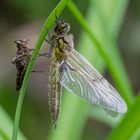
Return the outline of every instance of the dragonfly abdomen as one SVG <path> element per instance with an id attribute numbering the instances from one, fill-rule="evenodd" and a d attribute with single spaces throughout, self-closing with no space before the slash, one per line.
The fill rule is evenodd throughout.
<path id="1" fill-rule="evenodd" d="M 59 81 L 59 68 L 60 64 L 59 62 L 55 60 L 55 61 L 52 62 L 50 68 L 49 86 L 49 90 L 48 97 L 49 97 L 48 102 L 49 107 L 52 120 L 55 127 L 56 127 L 56 123 L 58 118 L 58 115 L 60 110 L 60 106 L 61 100 L 60 102 L 61 91 L 60 93 L 61 87 Z"/>
<path id="2" fill-rule="evenodd" d="M 23 80 L 23 76 L 24 78 L 25 71 L 19 71 L 17 72 L 16 85 L 16 91 L 18 91 L 21 87 Z"/>

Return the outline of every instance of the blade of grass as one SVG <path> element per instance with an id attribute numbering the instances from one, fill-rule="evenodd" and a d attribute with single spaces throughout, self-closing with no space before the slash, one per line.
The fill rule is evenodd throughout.
<path id="1" fill-rule="evenodd" d="M 139 128 L 136 130 L 135 131 L 130 138 L 132 140 L 139 140 L 140 138 L 140 125 Z"/>
<path id="2" fill-rule="evenodd" d="M 108 30 L 108 33 L 111 37 L 116 38 L 118 37 L 118 34 L 120 30 L 120 27 L 122 23 L 126 9 L 128 5 L 129 1 L 127 0 L 116 0 L 118 1 L 111 0 L 103 1 L 95 0 L 95 7 L 99 8 L 98 9 L 98 12 L 100 12 L 101 20 L 102 18 L 102 23 L 106 25 L 105 26 L 106 30 Z"/>
<path id="3" fill-rule="evenodd" d="M 0 140 L 9 140 L 8 136 L 0 129 Z"/>
<path id="4" fill-rule="evenodd" d="M 112 131 L 108 138 L 108 140 L 128 140 L 140 126 L 140 113 L 139 109 L 140 105 L 140 95 L 138 95 L 134 103 L 123 119 L 119 125 Z"/>
<path id="5" fill-rule="evenodd" d="M 97 48 L 101 55 L 103 57 L 107 64 L 111 74 L 115 81 L 118 88 L 121 92 L 122 95 L 126 101 L 128 105 L 129 106 L 132 102 L 133 96 L 131 87 L 124 68 L 123 64 L 121 60 L 121 58 L 118 52 L 116 45 L 110 39 L 110 43 L 109 40 L 109 38 L 105 38 L 103 42 L 99 41 L 95 35 L 91 30 L 89 26 L 86 21 L 73 2 L 70 1 L 68 4 L 68 6 L 71 11 L 77 19 L 83 28 L 87 33 L 88 35 L 91 39 L 93 43 Z"/>
<path id="6" fill-rule="evenodd" d="M 59 16 L 65 7 L 67 3 L 70 0 L 61 0 L 54 10 L 52 12 L 48 18 L 47 19 L 43 27 L 39 37 L 36 44 L 35 49 L 33 53 L 29 64 L 26 72 L 25 75 L 22 86 L 20 92 L 17 104 L 16 114 L 15 115 L 15 119 L 13 127 L 12 140 L 17 140 L 17 133 L 19 125 L 20 117 L 22 106 L 23 101 L 24 97 L 27 87 L 28 83 L 29 83 L 29 79 L 33 65 L 40 49 L 43 42 L 47 34 L 49 29 L 52 27 L 53 23 L 55 23 L 56 19 L 56 14 L 58 18 L 58 16 Z"/>
<path id="7" fill-rule="evenodd" d="M 0 118 L 0 135 L 4 138 L 2 139 L 7 140 L 11 139 L 12 129 L 12 121 L 10 117 L 9 117 L 7 113 L 2 107 L 1 105 L 0 107 L 0 115 L 1 113 Z M 21 130 L 19 133 L 19 140 L 26 140 L 25 136 L 21 133 Z"/>

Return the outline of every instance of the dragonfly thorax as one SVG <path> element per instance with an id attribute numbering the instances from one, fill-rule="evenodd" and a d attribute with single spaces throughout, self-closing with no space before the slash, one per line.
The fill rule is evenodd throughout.
<path id="1" fill-rule="evenodd" d="M 55 55 L 56 60 L 61 61 L 65 58 L 66 50 L 66 48 L 63 38 L 59 39 L 58 40 L 58 47 L 57 45 L 54 49 Z"/>

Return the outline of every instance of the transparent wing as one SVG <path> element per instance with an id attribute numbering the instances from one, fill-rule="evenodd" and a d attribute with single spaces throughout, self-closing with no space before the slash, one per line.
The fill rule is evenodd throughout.
<path id="1" fill-rule="evenodd" d="M 64 63 L 63 65 L 62 63 L 61 70 L 60 81 L 61 85 L 71 92 L 87 100 L 91 103 L 98 105 L 106 109 L 107 109 L 120 113 L 124 113 L 127 111 L 127 107 L 125 102 L 115 89 L 100 75 L 84 57 L 79 54 L 76 50 L 72 49 L 68 54 Z"/>

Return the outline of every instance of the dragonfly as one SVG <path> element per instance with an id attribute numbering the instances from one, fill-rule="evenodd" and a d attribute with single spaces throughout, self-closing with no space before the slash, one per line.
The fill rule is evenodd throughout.
<path id="1" fill-rule="evenodd" d="M 25 73 L 31 57 L 32 53 L 32 52 L 34 49 L 28 47 L 28 41 L 30 40 L 26 39 L 22 39 L 20 40 L 16 40 L 15 42 L 17 46 L 17 49 L 16 56 L 13 58 L 12 63 L 16 66 L 17 70 L 16 85 L 16 91 L 19 91 L 21 87 Z M 47 54 L 43 53 L 45 54 L 39 54 L 39 56 L 44 56 Z M 31 71 L 34 72 L 44 72 L 42 71 Z"/>
<path id="2" fill-rule="evenodd" d="M 31 57 L 30 53 L 32 50 L 28 48 L 28 40 L 24 39 L 22 40 L 16 40 L 15 42 L 17 46 L 17 49 L 16 56 L 13 58 L 12 63 L 16 66 L 17 70 L 16 85 L 16 91 L 20 91 L 19 90 L 21 87 L 23 80 L 28 64 L 30 60 L 30 55 Z"/>
<path id="3" fill-rule="evenodd" d="M 62 88 L 63 87 L 69 91 L 69 92 L 74 94 L 88 101 L 89 103 L 94 104 L 103 108 L 108 112 L 112 112 L 123 113 L 127 112 L 127 105 L 125 101 L 124 100 L 108 81 L 100 75 L 97 71 L 79 52 L 74 49 L 74 45 L 73 36 L 72 34 L 69 34 L 70 28 L 70 24 L 60 19 L 56 21 L 56 25 L 54 29 L 54 32 L 52 36 L 46 41 L 51 44 L 50 45 L 49 53 L 48 57 L 52 57 L 50 68 L 49 84 L 48 101 L 52 121 L 55 127 L 57 122 L 58 116 L 61 108 Z"/>

